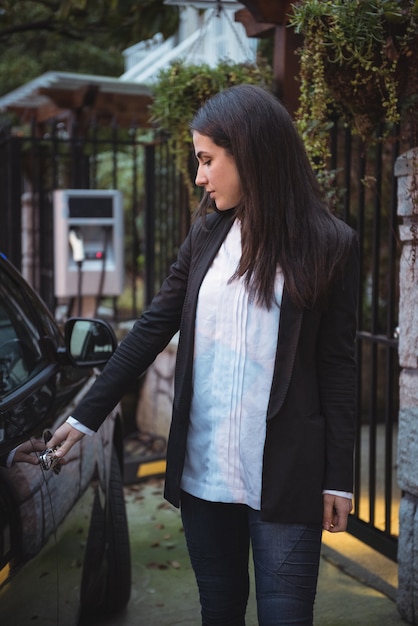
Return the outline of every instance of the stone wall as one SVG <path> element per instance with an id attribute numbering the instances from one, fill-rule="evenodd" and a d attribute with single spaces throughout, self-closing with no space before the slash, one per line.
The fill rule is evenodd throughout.
<path id="1" fill-rule="evenodd" d="M 414 169 L 417 177 L 418 148 L 400 156 L 396 162 L 395 173 L 398 178 L 398 214 L 401 218 L 400 235 L 402 246 L 400 269 L 399 340 L 399 358 L 401 369 L 398 456 L 398 483 L 403 492 L 400 508 L 400 530 L 398 554 L 398 609 L 402 617 L 412 624 L 416 624 L 418 619 L 418 249 L 414 250 L 412 241 L 414 206 L 418 198 L 413 178 Z M 416 205 L 414 213 L 418 213 Z"/>
<path id="2" fill-rule="evenodd" d="M 173 398 L 174 396 L 174 374 L 178 340 L 177 334 L 169 344 L 164 351 L 159 354 L 153 363 L 148 369 L 146 375 L 137 409 L 136 421 L 139 432 L 144 433 L 151 433 L 164 437 L 167 441 L 171 422 Z"/>

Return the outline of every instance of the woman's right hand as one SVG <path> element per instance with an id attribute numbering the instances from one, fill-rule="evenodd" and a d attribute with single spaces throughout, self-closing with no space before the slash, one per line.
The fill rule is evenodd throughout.
<path id="1" fill-rule="evenodd" d="M 58 458 L 63 458 L 67 454 L 74 444 L 81 440 L 84 435 L 84 433 L 70 425 L 69 423 L 65 422 L 56 431 L 48 442 L 48 447 L 53 448 L 57 448 L 54 455 Z"/>

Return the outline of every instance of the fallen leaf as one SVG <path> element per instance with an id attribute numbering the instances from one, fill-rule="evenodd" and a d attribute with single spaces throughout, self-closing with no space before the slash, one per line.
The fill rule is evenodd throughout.
<path id="1" fill-rule="evenodd" d="M 166 509 L 170 509 L 173 507 L 167 502 L 162 501 L 157 507 L 158 510 Z"/>

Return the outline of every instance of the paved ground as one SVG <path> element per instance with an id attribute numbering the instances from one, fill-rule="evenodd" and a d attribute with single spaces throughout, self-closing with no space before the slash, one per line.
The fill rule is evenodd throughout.
<path id="1" fill-rule="evenodd" d="M 163 480 L 150 479 L 146 482 L 125 488 L 132 545 L 133 585 L 131 600 L 127 610 L 121 615 L 100 623 L 115 626 L 200 626 L 198 601 L 195 580 L 190 566 L 178 511 L 164 501 L 162 495 Z M 346 534 L 332 536 L 327 534 L 321 560 L 318 593 L 315 611 L 315 626 L 387 626 L 404 624 L 397 611 L 395 601 L 397 578 L 396 564 L 366 547 L 365 545 Z M 254 597 L 250 597 L 246 626 L 257 626 Z"/>

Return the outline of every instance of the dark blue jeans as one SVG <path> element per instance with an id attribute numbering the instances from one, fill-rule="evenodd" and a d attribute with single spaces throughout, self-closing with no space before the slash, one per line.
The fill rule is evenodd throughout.
<path id="1" fill-rule="evenodd" d="M 313 610 L 318 576 L 322 529 L 320 524 L 314 525 L 271 523 L 260 521 L 260 513 L 244 505 L 207 502 L 183 492 L 181 500 L 182 519 L 189 553 L 199 589 L 203 626 L 245 626 L 245 615 L 249 592 L 249 581 L 248 568 L 250 541 L 252 548 L 255 572 L 257 607 L 259 626 L 285 626 L 294 624 L 311 626 L 313 622 Z"/>

